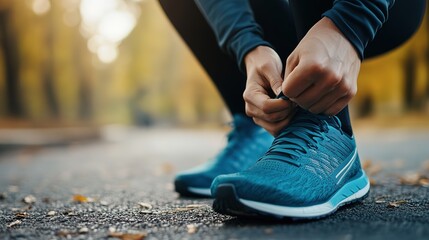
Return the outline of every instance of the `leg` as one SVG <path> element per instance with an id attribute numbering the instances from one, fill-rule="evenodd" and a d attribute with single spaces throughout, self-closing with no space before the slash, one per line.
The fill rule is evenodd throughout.
<path id="1" fill-rule="evenodd" d="M 275 139 L 272 145 L 265 155 L 250 168 L 235 174 L 222 175 L 213 180 L 212 187 L 212 193 L 215 198 L 213 205 L 214 210 L 220 213 L 246 217 L 251 216 L 272 217 L 276 219 L 287 218 L 297 219 L 320 218 L 333 213 L 341 206 L 365 199 L 369 192 L 370 186 L 369 180 L 361 166 L 355 140 L 352 136 L 344 133 L 339 122 L 338 118 L 351 129 L 347 109 L 347 108 L 336 117 L 330 117 L 320 114 L 313 114 L 300 108 L 287 128 L 283 129 Z M 320 19 L 321 14 L 332 5 L 332 0 L 327 1 L 307 0 L 290 0 L 291 7 L 297 27 L 298 39 L 302 38 L 313 24 Z M 393 43 L 398 44 L 402 41 L 397 40 Z"/>

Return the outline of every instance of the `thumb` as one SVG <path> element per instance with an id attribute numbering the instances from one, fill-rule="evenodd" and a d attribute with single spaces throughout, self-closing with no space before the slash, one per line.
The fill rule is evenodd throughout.
<path id="1" fill-rule="evenodd" d="M 281 76 L 281 68 L 279 69 L 278 67 L 274 66 L 271 67 L 264 72 L 264 76 L 266 80 L 268 80 L 271 89 L 276 96 L 280 94 L 282 86 L 283 80 Z"/>
<path id="2" fill-rule="evenodd" d="M 290 55 L 286 62 L 285 67 L 284 80 L 282 83 L 281 89 L 283 93 L 285 93 L 287 82 L 287 80 L 292 71 L 296 68 L 298 64 L 298 60 L 292 55 Z"/>

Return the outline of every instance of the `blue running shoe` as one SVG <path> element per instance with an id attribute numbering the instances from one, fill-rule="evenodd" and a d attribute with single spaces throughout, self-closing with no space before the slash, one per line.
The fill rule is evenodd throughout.
<path id="1" fill-rule="evenodd" d="M 369 181 L 361 166 L 354 138 L 342 131 L 339 118 L 312 114 L 300 108 L 291 122 L 276 138 L 267 153 L 254 165 L 248 169 L 238 173 L 218 176 L 213 182 L 211 189 L 215 199 L 213 206 L 215 211 L 224 214 L 240 216 L 273 217 L 279 219 L 308 219 L 324 217 L 336 211 L 340 206 L 363 199 L 368 195 L 370 187 Z"/>
<path id="2" fill-rule="evenodd" d="M 253 120 L 241 114 L 234 114 L 232 123 L 233 127 L 232 131 L 228 135 L 228 141 L 226 147 L 216 156 L 207 163 L 187 171 L 179 173 L 175 179 L 175 191 L 183 196 L 196 197 L 211 197 L 210 187 L 214 178 L 222 174 L 226 174 L 238 172 L 248 168 L 254 164 L 260 157 L 264 155 L 273 142 L 274 137 L 267 132 L 262 128 L 253 123 Z"/>

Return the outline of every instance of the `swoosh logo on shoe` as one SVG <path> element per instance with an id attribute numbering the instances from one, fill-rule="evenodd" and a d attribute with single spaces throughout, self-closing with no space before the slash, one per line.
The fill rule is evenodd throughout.
<path id="1" fill-rule="evenodd" d="M 352 156 L 345 166 L 336 174 L 335 178 L 338 179 L 337 182 L 338 185 L 342 180 L 344 177 L 348 172 L 352 166 L 357 157 L 357 149 L 355 149 Z"/>

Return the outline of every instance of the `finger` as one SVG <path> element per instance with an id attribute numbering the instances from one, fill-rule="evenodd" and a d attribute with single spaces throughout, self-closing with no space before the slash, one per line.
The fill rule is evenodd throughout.
<path id="1" fill-rule="evenodd" d="M 281 92 L 281 88 L 283 80 L 281 77 L 281 69 L 277 69 L 273 66 L 270 65 L 265 68 L 267 69 L 263 71 L 263 76 L 269 83 L 271 88 L 275 95 L 277 95 Z"/>
<path id="2" fill-rule="evenodd" d="M 290 73 L 285 79 L 282 86 L 283 93 L 290 98 L 294 98 L 298 96 L 305 90 L 313 84 L 315 80 L 319 77 L 321 73 L 321 69 L 313 64 L 309 64 L 305 62 L 299 62 L 298 64 Z"/>
<path id="3" fill-rule="evenodd" d="M 261 109 L 264 113 L 268 114 L 273 113 L 284 110 L 290 107 L 293 104 L 289 101 L 285 101 L 282 99 L 273 99 L 264 93 L 260 92 L 255 92 L 245 91 L 243 95 L 245 102 L 254 106 L 259 109 Z"/>
<path id="4" fill-rule="evenodd" d="M 347 106 L 350 100 L 351 99 L 347 96 L 341 98 L 329 107 L 324 113 L 325 114 L 329 116 L 333 116 L 337 114 L 343 109 Z"/>
<path id="5" fill-rule="evenodd" d="M 308 108 L 308 111 L 312 112 L 310 113 L 318 114 L 324 112 L 332 105 L 337 101 L 343 97 L 344 97 L 344 94 L 340 93 L 336 93 L 330 92 L 321 97 L 318 101 Z"/>
<path id="6" fill-rule="evenodd" d="M 284 76 L 284 79 L 286 79 L 295 68 L 298 64 L 298 60 L 296 56 L 292 53 L 287 59 L 286 64 Z"/>
<path id="7" fill-rule="evenodd" d="M 292 110 L 292 108 L 290 107 L 281 110 L 276 112 L 270 113 L 268 114 L 263 112 L 262 110 L 251 104 L 246 104 L 246 114 L 251 117 L 254 117 L 259 118 L 272 123 L 280 121 L 288 117 Z"/>
<path id="8" fill-rule="evenodd" d="M 253 118 L 254 122 L 258 125 L 262 127 L 274 136 L 277 136 L 279 132 L 289 124 L 292 118 L 293 117 L 290 117 L 276 123 L 271 123 L 258 118 Z"/>
<path id="9" fill-rule="evenodd" d="M 324 81 L 326 80 L 322 79 L 318 81 L 317 81 L 303 92 L 297 97 L 295 98 L 291 98 L 291 101 L 293 101 L 297 103 L 302 107 L 309 110 L 311 106 L 318 103 L 325 95 L 331 94 L 335 91 L 336 85 L 331 85 L 329 81 Z M 337 97 L 341 97 L 343 96 L 339 96 Z"/>

